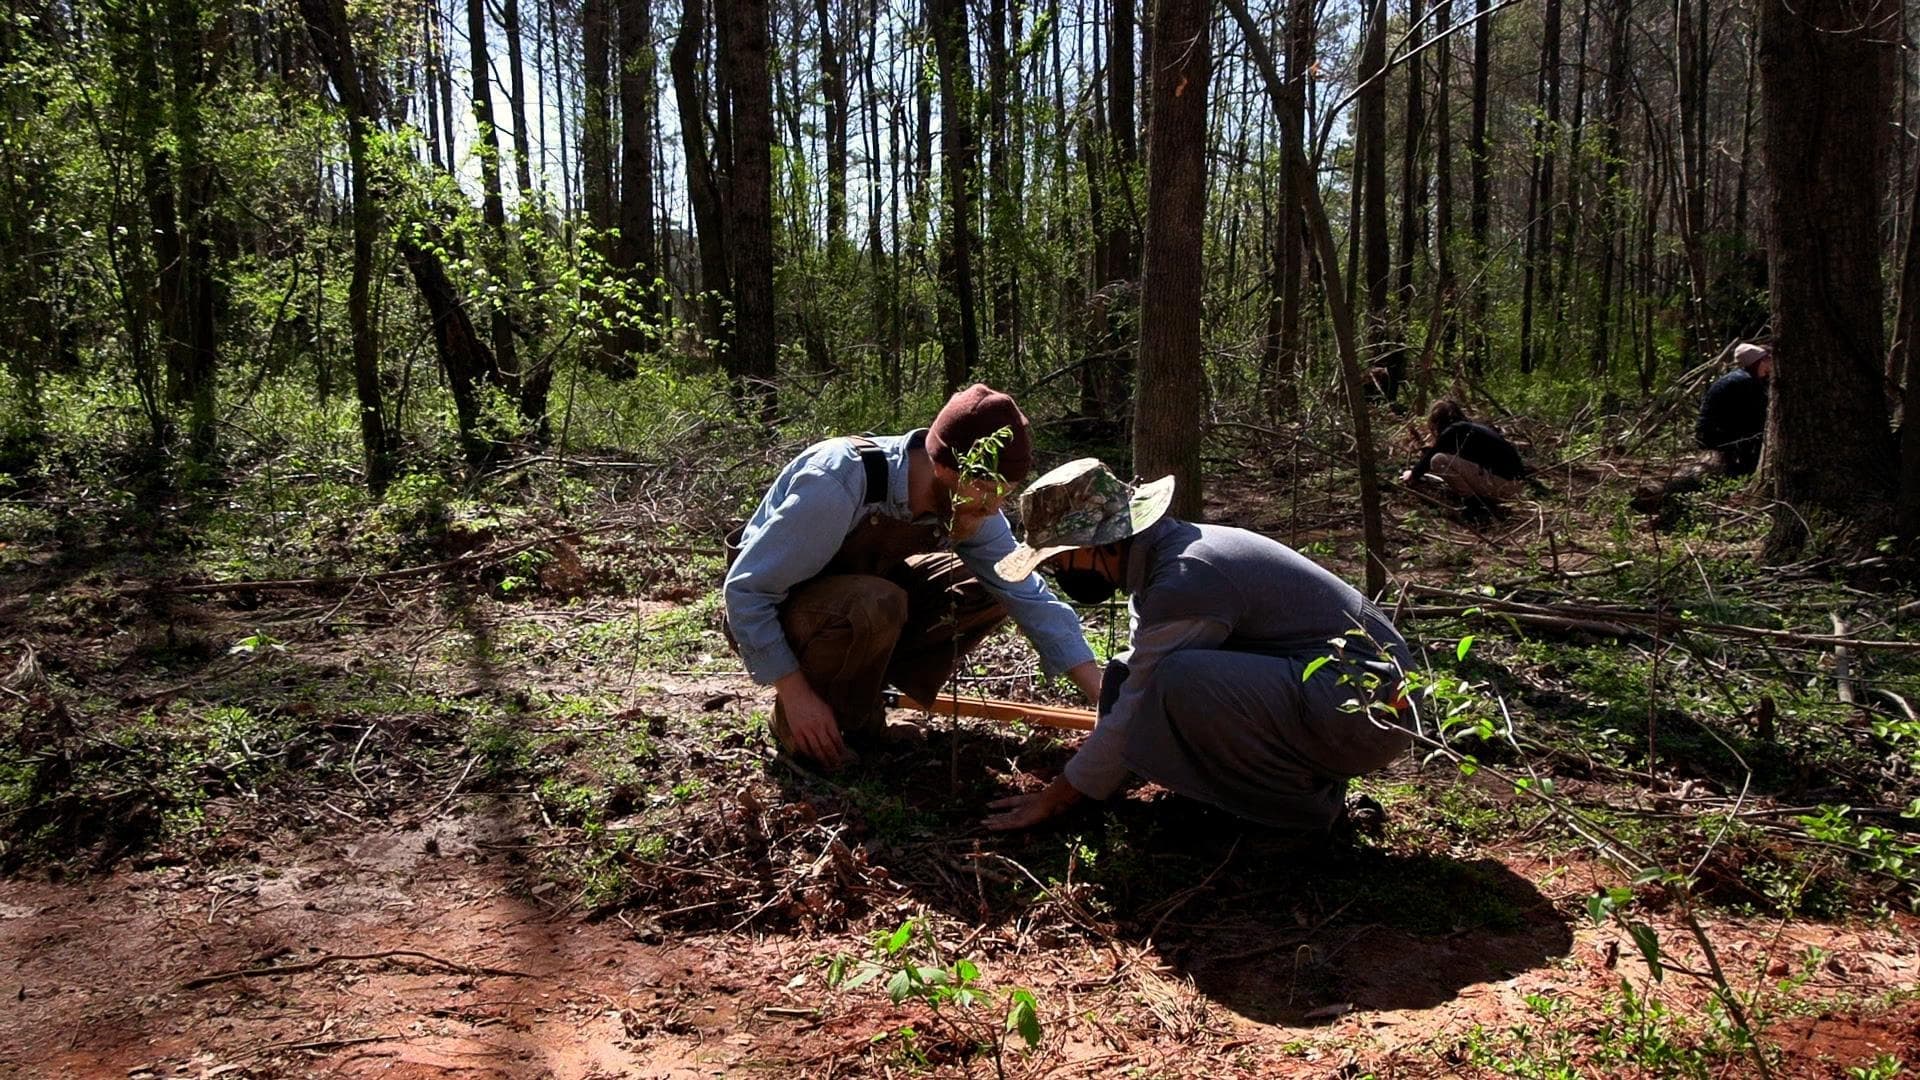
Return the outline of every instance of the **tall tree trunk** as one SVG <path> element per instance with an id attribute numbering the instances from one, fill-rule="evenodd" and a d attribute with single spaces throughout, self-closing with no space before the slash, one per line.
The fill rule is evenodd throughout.
<path id="1" fill-rule="evenodd" d="M 565 231 L 571 237 L 575 191 L 569 144 L 569 124 L 565 119 L 568 115 L 566 88 L 568 84 L 559 34 L 558 0 L 549 0 L 545 19 L 555 66 L 554 88 L 557 113 L 560 120 L 557 124 L 558 160 L 560 176 L 560 202 L 563 219 L 569 223 Z M 543 136 L 542 153 L 544 158 L 546 142 Z M 544 124 L 545 108 L 541 110 Z"/>
<path id="2" fill-rule="evenodd" d="M 1424 228 L 1426 185 L 1421 171 L 1426 125 L 1424 97 L 1424 59 L 1416 57 L 1407 65 L 1407 85 L 1401 165 L 1401 206 L 1399 236 L 1400 249 L 1397 263 L 1399 303 L 1403 319 L 1410 319 L 1415 303 L 1415 267 L 1419 247 L 1425 236 Z M 1421 47 L 1422 0 L 1408 0 L 1408 18 L 1411 27 L 1405 47 L 1409 54 Z"/>
<path id="3" fill-rule="evenodd" d="M 468 0 L 469 53 L 472 65 L 473 108 L 479 152 L 484 222 L 488 234 L 482 244 L 488 272 L 500 290 L 491 303 L 490 324 L 493 354 L 501 373 L 510 381 L 518 375 L 512 320 L 505 297 L 511 293 L 515 278 L 507 271 L 511 238 L 507 233 L 499 163 L 499 146 L 492 103 L 490 59 L 487 43 L 487 13 L 485 0 Z"/>
<path id="4" fill-rule="evenodd" d="M 217 448 L 216 388 L 218 360 L 215 315 L 215 282 L 213 273 L 214 169 L 206 151 L 202 98 L 214 88 L 214 48 L 201 24 L 203 13 L 193 0 L 167 0 L 166 8 L 173 65 L 172 133 L 178 177 L 181 259 L 174 330 L 177 388 L 189 411 L 189 447 L 195 461 L 209 461 Z"/>
<path id="5" fill-rule="evenodd" d="M 523 43 L 520 17 L 519 0 L 502 0 L 502 32 L 506 40 L 510 72 L 508 87 L 516 185 L 520 203 L 519 213 L 525 218 L 534 196 L 531 169 L 531 147 L 523 57 Z"/>
<path id="6" fill-rule="evenodd" d="M 942 183 L 948 203 L 941 244 L 943 384 L 949 394 L 967 380 L 979 367 L 979 344 L 973 278 L 973 187 L 976 170 L 976 145 L 972 113 L 973 86 L 970 60 L 966 0 L 932 0 L 929 12 L 939 71 L 942 121 L 941 129 Z"/>
<path id="7" fill-rule="evenodd" d="M 1561 0 L 1545 0 L 1543 27 L 1543 57 L 1537 80 L 1536 115 L 1532 130 L 1531 167 L 1524 240 L 1519 360 L 1522 373 L 1532 373 L 1536 361 L 1533 336 L 1536 280 L 1540 282 L 1543 297 L 1551 292 L 1551 280 L 1545 273 L 1552 230 L 1554 198 L 1553 184 L 1554 148 L 1557 142 L 1561 24 Z"/>
<path id="8" fill-rule="evenodd" d="M 1153 122 L 1148 134 L 1147 221 L 1141 300 L 1139 396 L 1154 406 L 1136 410 L 1133 443 L 1135 472 L 1152 478 L 1171 473 L 1176 477 L 1174 514 L 1197 521 L 1204 507 L 1200 448 L 1205 430 L 1205 377 L 1201 330 L 1204 272 L 1204 230 L 1207 193 L 1207 104 L 1211 71 L 1210 0 L 1156 0 L 1152 36 L 1157 45 L 1150 74 Z"/>
<path id="9" fill-rule="evenodd" d="M 985 117 L 990 139 L 988 167 L 987 230 L 988 247 L 986 260 L 991 319 L 996 355 L 1005 355 L 1011 344 L 1014 317 L 1010 252 L 1015 248 L 1011 242 L 1022 216 L 1010 201 L 1010 139 L 1008 103 L 1009 69 L 1007 50 L 1008 0 L 989 0 L 986 41 L 988 78 Z"/>
<path id="10" fill-rule="evenodd" d="M 770 425 L 776 416 L 776 353 L 771 159 L 774 131 L 769 45 L 770 27 L 767 0 L 726 0 L 727 73 L 732 111 L 732 166 L 728 188 L 729 242 L 735 265 L 733 294 L 735 369 L 746 382 L 761 421 Z"/>
<path id="11" fill-rule="evenodd" d="M 1490 168 L 1488 141 L 1488 122 L 1491 51 L 1491 0 L 1476 0 L 1476 20 L 1472 82 L 1471 125 L 1468 151 L 1470 174 L 1470 232 L 1473 249 L 1473 287 L 1469 344 L 1470 366 L 1477 372 L 1483 371 L 1488 359 L 1488 273 L 1491 261 L 1489 247 L 1490 197 Z"/>
<path id="12" fill-rule="evenodd" d="M 815 0 L 819 39 L 819 56 L 822 90 L 825 98 L 827 208 L 827 236 L 829 252 L 839 252 L 846 244 L 847 215 L 848 117 L 849 89 L 840 43 L 836 38 L 827 0 Z"/>
<path id="13" fill-rule="evenodd" d="M 1549 364 L 1557 366 L 1567 337 L 1561 331 L 1567 312 L 1578 300 L 1572 269 L 1573 257 L 1579 245 L 1584 224 L 1582 200 L 1585 158 L 1585 127 L 1590 34 L 1595 0 L 1582 0 L 1578 37 L 1572 114 L 1569 127 L 1569 151 L 1565 189 L 1566 212 L 1560 216 L 1565 224 L 1554 240 L 1558 262 L 1556 278 L 1558 285 L 1551 311 Z"/>
<path id="14" fill-rule="evenodd" d="M 1366 592 L 1378 598 L 1386 588 L 1385 534 L 1379 493 L 1378 462 L 1351 311 L 1341 286 L 1338 254 L 1325 207 L 1309 169 L 1303 128 L 1293 121 L 1305 111 L 1302 103 L 1291 99 L 1290 88 L 1281 79 L 1271 53 L 1242 0 L 1225 0 L 1226 5 L 1240 26 L 1249 51 L 1266 86 L 1282 128 L 1283 153 L 1289 170 L 1299 177 L 1298 189 L 1305 194 L 1303 213 L 1313 243 L 1322 292 L 1325 297 L 1338 351 L 1353 430 L 1366 559 Z"/>
<path id="15" fill-rule="evenodd" d="M 1362 170 L 1364 174 L 1362 201 L 1362 238 L 1367 296 L 1366 338 L 1371 362 L 1380 372 L 1377 383 L 1381 393 L 1392 398 L 1404 369 L 1404 355 L 1394 334 L 1391 306 L 1393 276 L 1387 214 L 1386 62 L 1387 0 L 1370 0 L 1366 34 L 1360 59 L 1360 77 L 1366 81 L 1356 104 Z"/>
<path id="16" fill-rule="evenodd" d="M 1136 115 L 1136 0 L 1100 0 L 1109 14 L 1106 37 L 1107 77 L 1103 88 L 1106 108 L 1098 165 L 1101 202 L 1094 226 L 1100 230 L 1094 287 L 1100 296 L 1105 325 L 1095 358 L 1090 358 L 1086 370 L 1093 389 L 1091 401 L 1083 394 L 1082 414 L 1095 419 L 1113 419 L 1124 410 L 1133 373 L 1133 344 L 1130 333 L 1138 306 L 1142 256 L 1135 196 L 1139 163 L 1138 133 L 1141 125 Z"/>
<path id="17" fill-rule="evenodd" d="M 378 361 L 378 346 L 370 302 L 375 246 L 380 230 L 380 206 L 373 188 L 368 142 L 373 132 L 373 117 L 365 99 L 342 0 L 301 0 L 300 7 L 317 54 L 322 57 L 347 116 L 348 149 L 351 172 L 349 194 L 352 204 L 353 261 L 348 298 L 356 392 L 364 463 L 369 491 L 381 498 L 393 476 L 394 447 L 386 422 Z"/>
<path id="18" fill-rule="evenodd" d="M 619 371 L 630 371 L 634 355 L 648 350 L 660 299 L 653 282 L 661 276 L 657 250 L 652 132 L 656 108 L 652 0 L 619 0 L 619 24 L 621 151 L 619 218 L 620 236 L 614 250 L 613 268 L 627 281 L 627 316 L 615 338 Z"/>
<path id="19" fill-rule="evenodd" d="M 1455 263 L 1454 168 L 1451 103 L 1452 37 L 1450 30 L 1453 0 L 1438 0 L 1434 31 L 1439 38 L 1436 60 L 1437 70 L 1434 125 L 1436 148 L 1435 206 L 1436 298 L 1434 309 L 1444 320 L 1439 352 L 1451 365 L 1458 328 L 1459 316 Z M 1421 394 L 1430 393 L 1433 388 L 1431 371 L 1422 371 Z"/>
<path id="20" fill-rule="evenodd" d="M 1682 360 L 1683 371 L 1713 351 L 1706 323 L 1706 295 L 1710 285 L 1706 246 L 1706 208 L 1709 154 L 1713 151 L 1708 140 L 1708 82 L 1710 71 L 1709 13 L 1707 0 L 1675 0 L 1678 98 L 1682 164 L 1678 178 L 1682 194 L 1681 239 L 1688 269 L 1689 287 L 1686 313 L 1689 343 Z"/>
<path id="21" fill-rule="evenodd" d="M 1916 193 L 1910 202 L 1892 345 L 1888 353 L 1887 380 L 1889 388 L 1902 388 L 1900 440 L 1900 477 L 1896 502 L 1896 527 L 1901 538 L 1908 541 L 1920 539 L 1920 362 L 1915 361 L 1913 343 L 1920 334 L 1920 193 Z M 1920 185 L 1920 170 L 1915 171 L 1915 183 Z"/>
<path id="22" fill-rule="evenodd" d="M 726 370 L 737 377 L 727 345 L 728 333 L 723 320 L 724 305 L 732 290 L 727 261 L 726 218 L 722 211 L 722 194 L 715 173 L 715 154 L 709 150 L 706 134 L 707 103 L 702 90 L 704 83 L 696 66 L 706 34 L 707 0 L 683 0 L 681 26 L 669 58 L 682 137 L 682 151 L 688 175 L 688 194 L 699 250 L 701 302 L 699 309 L 702 336 L 718 349 Z"/>
<path id="23" fill-rule="evenodd" d="M 613 190 L 613 146 L 610 107 L 611 101 L 609 80 L 611 0 L 583 0 L 582 12 L 583 68 L 583 89 L 581 131 L 579 141 L 586 220 L 595 233 L 594 244 L 603 256 L 610 255 L 608 232 L 614 227 Z"/>
<path id="24" fill-rule="evenodd" d="M 1775 560 L 1796 555 L 1810 543 L 1808 523 L 1859 529 L 1851 541 L 1869 543 L 1878 536 L 1895 489 L 1895 452 L 1886 408 L 1879 221 L 1897 49 L 1883 30 L 1900 12 L 1899 0 L 1765 0 L 1760 15 L 1763 147 L 1771 182 L 1767 201 L 1770 275 L 1775 346 L 1766 453 L 1778 503 L 1766 549 Z"/>
<path id="25" fill-rule="evenodd" d="M 1589 357 L 1589 369 L 1596 375 L 1605 373 L 1611 366 L 1610 328 L 1613 311 L 1613 286 L 1624 243 L 1620 182 L 1621 127 L 1624 118 L 1631 43 L 1629 34 L 1632 0 L 1611 0 L 1607 47 L 1608 61 L 1601 140 L 1602 178 L 1600 189 L 1600 247 L 1601 270 L 1594 316 L 1594 330 Z"/>
<path id="26" fill-rule="evenodd" d="M 1310 243 L 1304 216 L 1308 193 L 1301 188 L 1301 173 L 1282 163 L 1282 197 L 1278 226 L 1279 302 L 1278 353 L 1274 404 L 1278 417 L 1291 417 L 1298 409 L 1298 384 L 1306 362 L 1303 313 L 1305 306 L 1304 284 Z M 1289 116 L 1281 119 L 1281 129 L 1305 132 L 1307 77 L 1315 63 L 1314 0 L 1291 0 L 1287 24 L 1286 74 L 1288 92 L 1274 107 L 1289 110 Z"/>

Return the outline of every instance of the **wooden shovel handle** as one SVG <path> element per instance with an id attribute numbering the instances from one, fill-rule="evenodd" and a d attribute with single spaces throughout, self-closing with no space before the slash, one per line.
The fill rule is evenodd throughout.
<path id="1" fill-rule="evenodd" d="M 900 707 L 947 715 L 960 715 L 1006 722 L 1021 721 L 1038 725 L 1077 731 L 1092 731 L 1097 717 L 1093 710 L 1061 707 L 983 697 L 963 697 L 950 692 L 941 694 L 931 705 L 903 697 L 899 701 Z"/>

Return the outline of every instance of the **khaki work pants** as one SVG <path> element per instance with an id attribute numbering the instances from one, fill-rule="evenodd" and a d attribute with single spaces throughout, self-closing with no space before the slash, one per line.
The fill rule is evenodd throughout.
<path id="1" fill-rule="evenodd" d="M 794 588 L 780 608 L 781 624 L 809 682 L 833 710 L 844 734 L 873 734 L 884 728 L 883 690 L 889 683 L 920 702 L 930 702 L 963 658 L 1007 617 L 1006 611 L 957 556 L 938 552 L 907 556 L 888 574 L 843 573 L 821 575 Z M 783 745 L 789 745 L 783 717 L 776 706 L 773 728 Z"/>
<path id="2" fill-rule="evenodd" d="M 1429 466 L 1429 472 L 1443 479 L 1456 494 L 1469 497 L 1476 497 L 1494 502 L 1510 501 L 1522 492 L 1524 485 L 1518 480 L 1506 479 L 1477 464 L 1459 456 L 1442 453 L 1433 456 Z"/>

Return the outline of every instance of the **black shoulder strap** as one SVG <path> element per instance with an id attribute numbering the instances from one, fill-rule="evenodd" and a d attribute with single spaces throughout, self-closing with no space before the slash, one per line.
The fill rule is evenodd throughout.
<path id="1" fill-rule="evenodd" d="M 867 436 L 852 436 L 851 441 L 860 454 L 865 473 L 865 489 L 862 505 L 870 505 L 888 501 L 890 470 L 886 452 Z"/>

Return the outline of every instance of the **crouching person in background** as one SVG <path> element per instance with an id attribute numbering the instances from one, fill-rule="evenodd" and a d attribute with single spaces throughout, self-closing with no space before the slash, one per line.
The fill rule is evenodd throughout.
<path id="1" fill-rule="evenodd" d="M 1171 477 L 1132 489 L 1093 458 L 1065 464 L 1035 481 L 1021 499 L 1026 543 L 997 566 L 1001 578 L 1019 582 L 1038 569 L 1076 601 L 1097 603 L 1123 588 L 1130 596 L 1131 646 L 1106 671 L 1097 724 L 1058 779 L 1042 790 L 998 800 L 988 826 L 1008 830 L 1038 824 L 1084 799 L 1106 799 L 1136 776 L 1288 834 L 1305 849 L 1324 845 L 1343 816 L 1349 780 L 1382 767 L 1409 748 L 1411 736 L 1352 707 L 1355 689 L 1340 682 L 1340 664 L 1324 664 L 1304 679 L 1315 660 L 1330 655 L 1332 638 L 1347 638 L 1346 656 L 1378 676 L 1381 700 L 1393 701 L 1411 655 L 1388 619 L 1354 588 L 1284 544 L 1242 529 L 1186 522 L 1166 515 L 1174 491 Z"/>
<path id="2" fill-rule="evenodd" d="M 1420 482 L 1431 476 L 1468 501 L 1471 509 L 1489 509 L 1518 496 L 1523 488 L 1527 469 L 1515 446 L 1491 426 L 1471 420 L 1459 402 L 1446 398 L 1434 403 L 1427 419 L 1432 441 L 1401 479 L 1406 483 Z"/>

